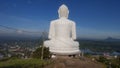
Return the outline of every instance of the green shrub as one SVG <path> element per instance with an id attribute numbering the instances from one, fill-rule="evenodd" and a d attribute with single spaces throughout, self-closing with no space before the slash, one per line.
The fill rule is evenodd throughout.
<path id="1" fill-rule="evenodd" d="M 42 47 L 38 48 L 32 53 L 32 58 L 36 58 L 41 59 L 42 55 Z M 49 52 L 49 48 L 44 47 L 43 51 L 44 49 L 43 54 L 43 59 L 47 59 L 51 58 L 51 53 Z"/>

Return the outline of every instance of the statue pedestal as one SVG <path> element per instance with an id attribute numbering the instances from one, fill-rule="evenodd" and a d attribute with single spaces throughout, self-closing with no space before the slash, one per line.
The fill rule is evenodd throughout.
<path id="1" fill-rule="evenodd" d="M 53 41 L 53 40 L 48 41 L 50 40 L 44 42 L 45 47 L 49 47 L 50 51 L 52 54 L 63 55 L 71 55 L 80 54 L 79 45 L 79 43 L 75 41 L 67 42 L 63 41 L 65 42 L 58 40 L 60 41 L 56 40 Z"/>

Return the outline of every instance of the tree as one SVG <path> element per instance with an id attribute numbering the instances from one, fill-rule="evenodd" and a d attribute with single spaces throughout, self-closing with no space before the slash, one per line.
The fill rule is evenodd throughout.
<path id="1" fill-rule="evenodd" d="M 41 47 L 37 48 L 32 54 L 32 57 L 35 58 L 41 59 L 42 56 L 43 56 L 43 59 L 47 59 L 51 58 L 51 53 L 49 52 L 49 48 L 45 47 L 44 48 L 43 51 L 44 49 L 43 53 L 44 55 L 42 55 L 42 50 L 43 47 Z"/>

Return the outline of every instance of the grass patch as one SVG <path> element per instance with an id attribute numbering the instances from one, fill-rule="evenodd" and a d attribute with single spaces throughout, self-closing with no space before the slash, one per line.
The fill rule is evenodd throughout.
<path id="1" fill-rule="evenodd" d="M 50 64 L 50 61 L 48 59 L 47 61 L 38 59 L 9 59 L 11 60 L 4 61 L 0 61 L 0 68 L 42 68 L 46 65 Z"/>

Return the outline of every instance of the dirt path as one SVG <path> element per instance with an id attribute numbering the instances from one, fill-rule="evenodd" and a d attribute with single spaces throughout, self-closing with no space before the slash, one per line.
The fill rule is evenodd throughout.
<path id="1" fill-rule="evenodd" d="M 105 68 L 105 66 L 104 65 L 99 63 L 95 61 L 93 61 L 87 58 L 84 58 L 80 59 L 76 58 L 62 57 L 56 57 L 58 58 L 52 60 L 55 61 L 51 64 L 45 67 L 46 68 Z"/>

